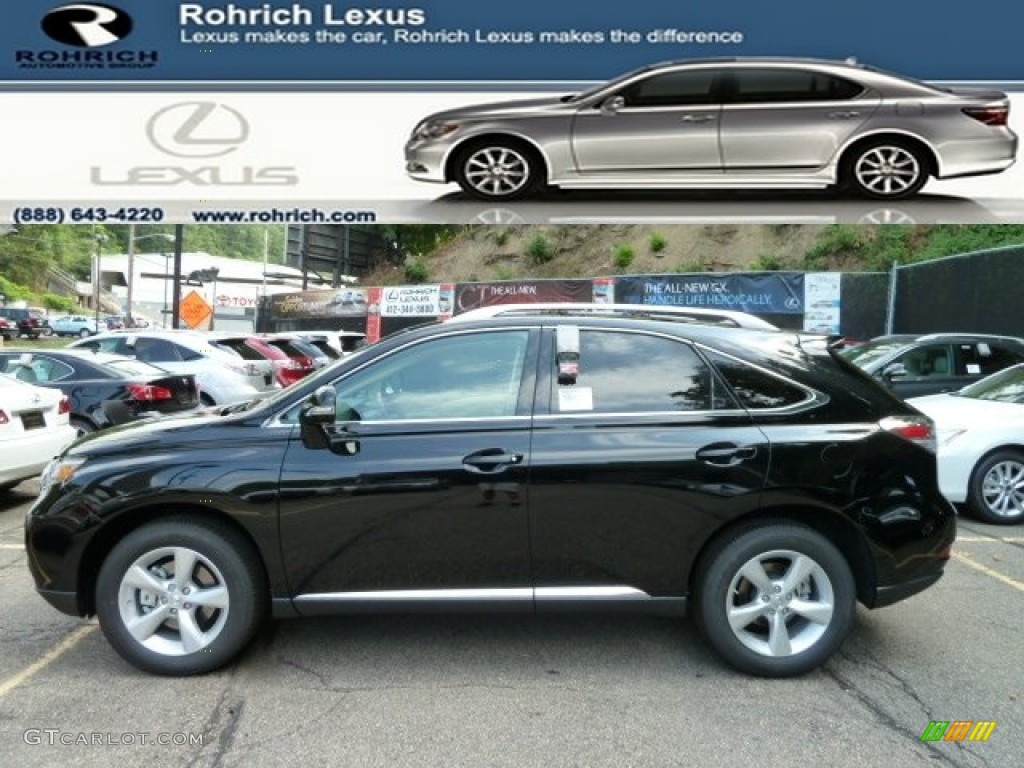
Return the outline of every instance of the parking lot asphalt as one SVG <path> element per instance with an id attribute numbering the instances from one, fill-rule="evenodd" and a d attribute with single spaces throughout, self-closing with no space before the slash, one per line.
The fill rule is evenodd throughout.
<path id="1" fill-rule="evenodd" d="M 954 558 L 939 585 L 907 601 L 878 611 L 858 610 L 857 627 L 837 657 L 821 670 L 796 680 L 761 680 L 734 673 L 709 652 L 690 621 L 622 616 L 370 616 L 278 622 L 270 625 L 238 663 L 216 674 L 183 680 L 149 676 L 120 661 L 94 622 L 60 615 L 35 594 L 25 563 L 21 524 L 37 486 L 26 482 L 0 500 L 0 764 L 13 766 L 92 765 L 191 767 L 275 765 L 372 766 L 742 766 L 1020 766 L 1024 731 L 1024 666 L 1020 660 L 1024 626 L 1024 528 L 989 526 L 963 517 Z M 923 742 L 920 736 L 931 721 L 996 721 L 988 742 Z"/>

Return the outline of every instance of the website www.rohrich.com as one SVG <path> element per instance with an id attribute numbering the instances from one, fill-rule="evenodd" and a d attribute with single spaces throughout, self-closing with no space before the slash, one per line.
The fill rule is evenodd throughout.
<path id="1" fill-rule="evenodd" d="M 319 223 L 348 224 L 353 223 L 374 223 L 378 220 L 376 212 L 371 210 L 353 210 L 309 208 L 294 208 L 288 209 L 273 208 L 264 210 L 219 210 L 193 211 L 191 215 L 195 223 L 252 223 L 257 224 L 290 223 L 300 224 Z"/>

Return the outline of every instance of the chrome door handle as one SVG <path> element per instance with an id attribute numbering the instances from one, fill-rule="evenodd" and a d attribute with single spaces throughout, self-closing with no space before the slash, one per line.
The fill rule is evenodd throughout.
<path id="1" fill-rule="evenodd" d="M 730 443 L 714 443 L 696 451 L 696 457 L 708 464 L 719 466 L 733 466 L 756 456 L 758 449 L 754 446 L 741 447 Z"/>
<path id="2" fill-rule="evenodd" d="M 861 112 L 855 111 L 840 111 L 828 113 L 828 117 L 832 119 L 850 119 L 859 116 Z"/>
<path id="3" fill-rule="evenodd" d="M 485 472 L 498 472 L 510 465 L 519 465 L 523 459 L 523 454 L 510 453 L 501 449 L 487 449 L 466 456 L 462 461 L 463 465 L 468 471 L 480 473 Z"/>
<path id="4" fill-rule="evenodd" d="M 715 119 L 715 115 L 686 115 L 681 118 L 681 122 L 690 123 L 703 123 L 712 121 Z"/>

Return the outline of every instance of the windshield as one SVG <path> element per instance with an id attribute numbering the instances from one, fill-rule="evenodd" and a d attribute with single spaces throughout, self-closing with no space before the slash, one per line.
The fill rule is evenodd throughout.
<path id="1" fill-rule="evenodd" d="M 847 360 L 861 368 L 867 370 L 877 361 L 888 358 L 907 346 L 907 341 L 903 339 L 880 339 L 841 350 L 840 354 Z"/>
<path id="2" fill-rule="evenodd" d="M 974 399 L 1017 403 L 1024 403 L 1024 366 L 1018 365 L 992 375 L 961 390 L 957 395 Z"/>

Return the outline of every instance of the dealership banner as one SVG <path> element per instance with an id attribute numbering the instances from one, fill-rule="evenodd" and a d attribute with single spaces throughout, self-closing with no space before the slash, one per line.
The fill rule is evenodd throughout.
<path id="1" fill-rule="evenodd" d="M 441 305 L 441 285 L 414 285 L 385 287 L 381 288 L 380 314 L 385 317 L 436 317 L 444 314 Z"/>
<path id="2" fill-rule="evenodd" d="M 286 318 L 293 317 L 298 318 L 321 317 L 363 316 L 367 314 L 368 303 L 366 290 L 361 288 L 342 287 L 337 289 L 314 290 L 268 296 L 267 301 L 271 312 L 275 317 Z"/>
<path id="3" fill-rule="evenodd" d="M 1024 220 L 1024 163 L 1014 162 L 1017 135 L 1024 135 L 1024 61 L 1018 39 L 1024 9 L 1000 0 L 978 0 L 964 9 L 889 2 L 825 3 L 820 0 L 697 0 L 687 3 L 641 0 L 630 4 L 563 2 L 482 3 L 477 0 L 431 0 L 357 4 L 325 0 L 19 0 L 0 26 L 0 141 L 7 150 L 0 180 L 0 225 L 251 224 L 269 225 L 474 224 L 585 224 L 656 220 L 680 223 L 1017 223 Z M 592 118 L 584 131 L 570 98 L 632 73 L 643 80 L 659 62 L 714 58 L 833 59 L 939 85 L 946 99 L 971 88 L 982 90 L 981 106 L 927 112 L 949 117 L 949 125 L 918 120 L 919 104 L 901 104 L 895 129 L 935 152 L 917 166 L 939 170 L 937 179 L 919 173 L 920 195 L 825 195 L 855 158 L 843 156 L 875 132 L 860 109 L 827 109 L 824 117 L 803 114 L 816 97 L 765 114 L 786 114 L 754 131 L 741 126 L 734 142 L 725 134 L 737 121 L 688 116 L 684 144 L 667 135 L 653 141 L 630 116 L 583 107 Z M 519 136 L 547 154 L 536 164 L 476 172 L 475 189 L 466 170 L 481 115 L 489 115 L 488 131 Z M 723 81 L 712 87 L 715 104 L 736 87 Z M 760 168 L 750 179 L 732 173 L 733 156 L 740 167 Z M 511 195 L 485 188 L 515 182 L 525 186 Z M 628 122 L 638 132 L 631 143 L 618 124 Z M 565 195 L 532 194 L 549 185 Z M 987 125 L 988 137 L 963 115 Z M 756 195 L 731 195 L 752 185 Z M 646 184 L 659 194 L 639 195 Z M 691 170 L 720 168 L 708 176 Z"/>
<path id="4" fill-rule="evenodd" d="M 1024 57 L 1020 56 L 1019 32 L 1024 10 L 1004 0 L 975 0 L 969 7 L 870 0 L 837 4 L 812 0 L 724 0 L 682 3 L 641 0 L 628 4 L 521 0 L 516 4 L 482 3 L 477 0 L 424 0 L 400 3 L 360 4 L 308 0 L 257 2 L 116 0 L 68 3 L 55 0 L 19 0 L 0 26 L 0 80 L 11 82 L 272 82 L 397 84 L 415 82 L 574 81 L 601 80 L 653 62 L 692 57 L 770 55 L 858 59 L 924 79 L 994 81 L 1024 80 Z"/>
<path id="5" fill-rule="evenodd" d="M 455 314 L 491 305 L 554 302 L 592 302 L 594 294 L 593 280 L 574 279 L 572 280 L 520 280 L 512 282 L 484 283 L 465 283 L 456 285 L 455 294 Z"/>
<path id="6" fill-rule="evenodd" d="M 800 273 L 764 273 L 760 274 L 691 274 L 628 276 L 616 278 L 615 291 L 616 301 L 620 303 L 691 307 L 741 311 L 756 314 L 802 314 L 804 310 L 804 275 Z"/>

